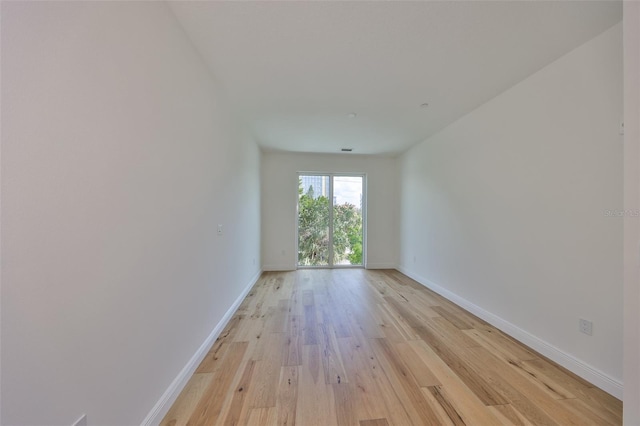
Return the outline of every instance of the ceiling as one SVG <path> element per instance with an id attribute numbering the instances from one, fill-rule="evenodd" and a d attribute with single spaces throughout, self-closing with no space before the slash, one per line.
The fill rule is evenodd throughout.
<path id="1" fill-rule="evenodd" d="M 171 9 L 225 91 L 235 111 L 263 149 L 303 152 L 340 152 L 341 148 L 353 148 L 353 154 L 394 154 L 402 151 L 434 134 L 467 113 L 621 20 L 622 4 L 618 1 L 497 1 L 406 2 L 402 1 L 354 2 L 327 1 L 253 2 L 210 2 L 178 1 L 169 3 Z"/>

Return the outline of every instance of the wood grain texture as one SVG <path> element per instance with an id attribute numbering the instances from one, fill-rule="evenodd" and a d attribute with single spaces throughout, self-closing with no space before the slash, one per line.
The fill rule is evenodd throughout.
<path id="1" fill-rule="evenodd" d="M 623 403 L 395 270 L 324 269 L 264 273 L 212 347 L 162 422 L 162 426 L 185 425 L 344 425 L 355 426 L 432 425 L 621 425 Z"/>

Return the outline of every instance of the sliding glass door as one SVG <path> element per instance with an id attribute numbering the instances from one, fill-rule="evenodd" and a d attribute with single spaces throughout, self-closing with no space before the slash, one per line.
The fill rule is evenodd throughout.
<path id="1" fill-rule="evenodd" d="M 364 186 L 364 175 L 315 174 L 299 174 L 298 179 L 298 267 L 364 266 L 364 229 L 365 219 Z"/>
<path id="2" fill-rule="evenodd" d="M 363 185 L 363 176 L 332 176 L 333 188 L 333 222 L 332 233 L 333 261 L 334 265 L 363 265 Z"/>
<path id="3" fill-rule="evenodd" d="M 330 266 L 330 232 L 329 228 L 330 218 L 330 193 L 329 189 L 330 175 L 299 175 L 298 220 L 298 266 Z"/>

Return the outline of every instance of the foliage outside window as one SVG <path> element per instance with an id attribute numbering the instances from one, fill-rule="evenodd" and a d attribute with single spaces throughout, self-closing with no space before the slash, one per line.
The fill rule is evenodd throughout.
<path id="1" fill-rule="evenodd" d="M 329 214 L 330 202 L 329 198 L 323 195 L 316 196 L 312 185 L 305 194 L 300 180 L 299 187 L 299 230 L 298 261 L 300 266 L 317 266 L 328 265 L 329 245 Z M 362 210 L 349 202 L 334 206 L 333 217 L 333 234 L 334 264 L 362 265 Z"/>

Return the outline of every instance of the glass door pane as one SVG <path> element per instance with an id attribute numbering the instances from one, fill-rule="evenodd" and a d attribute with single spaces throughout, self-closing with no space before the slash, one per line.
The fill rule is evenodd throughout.
<path id="1" fill-rule="evenodd" d="M 299 175 L 298 218 L 298 266 L 331 266 L 330 249 L 330 175 Z"/>
<path id="2" fill-rule="evenodd" d="M 333 206 L 333 233 L 332 237 L 333 265 L 363 265 L 363 176 L 332 176 L 333 180 L 332 202 Z"/>

